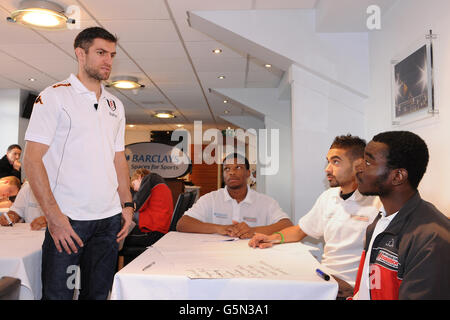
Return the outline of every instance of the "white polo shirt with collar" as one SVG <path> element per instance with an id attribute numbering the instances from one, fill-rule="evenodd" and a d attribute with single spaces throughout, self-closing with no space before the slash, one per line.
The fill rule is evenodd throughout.
<path id="1" fill-rule="evenodd" d="M 185 214 L 203 222 L 224 225 L 231 225 L 233 220 L 239 222 L 244 222 L 251 227 L 264 226 L 273 224 L 283 219 L 290 219 L 280 207 L 277 201 L 266 195 L 255 191 L 251 189 L 247 186 L 247 194 L 245 199 L 239 203 L 230 196 L 226 188 L 222 188 L 204 195 L 198 199 L 198 200 Z"/>
<path id="2" fill-rule="evenodd" d="M 21 187 L 12 206 L 11 205 L 10 210 L 15 212 L 23 219 L 25 223 L 31 223 L 35 219 L 43 215 L 42 211 L 39 204 L 35 198 L 27 180 Z"/>
<path id="3" fill-rule="evenodd" d="M 28 128 L 25 135 L 25 140 L 41 143 L 50 146 L 43 158 L 51 189 L 60 208 L 65 215 L 75 220 L 89 220 L 102 219 L 112 216 L 121 212 L 121 205 L 117 190 L 118 184 L 114 163 L 115 152 L 124 151 L 125 116 L 123 106 L 120 100 L 105 90 L 103 84 L 101 96 L 98 102 L 94 92 L 88 90 L 72 73 L 68 79 L 47 88 L 38 96 L 34 105 Z M 93 106 L 97 103 L 97 109 Z"/>
<path id="4" fill-rule="evenodd" d="M 299 227 L 308 235 L 318 239 L 323 237 L 325 244 L 321 264 L 335 271 L 337 276 L 343 280 L 354 286 L 365 239 L 365 234 L 367 226 L 372 223 L 378 213 L 381 206 L 381 202 L 378 197 L 368 196 L 362 196 L 357 189 L 348 199 L 344 200 L 340 197 L 341 187 L 330 188 L 321 194 L 312 208 L 306 215 L 299 219 Z"/>

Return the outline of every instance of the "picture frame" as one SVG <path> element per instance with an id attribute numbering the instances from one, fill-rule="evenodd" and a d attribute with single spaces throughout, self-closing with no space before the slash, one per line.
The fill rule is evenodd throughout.
<path id="1" fill-rule="evenodd" d="M 392 125 L 397 126 L 406 124 L 432 117 L 438 114 L 438 109 L 435 103 L 433 59 L 433 40 L 437 38 L 431 31 L 428 34 L 398 56 L 391 60 L 392 111 Z"/>

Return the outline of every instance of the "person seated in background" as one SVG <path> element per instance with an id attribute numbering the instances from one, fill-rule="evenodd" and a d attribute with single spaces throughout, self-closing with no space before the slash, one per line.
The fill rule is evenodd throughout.
<path id="1" fill-rule="evenodd" d="M 17 177 L 13 176 L 8 176 L 6 177 L 0 178 L 0 208 L 10 208 L 13 202 L 10 198 L 15 197 L 19 191 L 21 187 L 21 183 L 20 181 Z"/>
<path id="2" fill-rule="evenodd" d="M 12 223 L 24 222 L 30 224 L 32 230 L 38 230 L 46 227 L 47 223 L 46 219 L 38 203 L 33 194 L 28 182 L 26 181 L 22 186 L 20 190 L 17 195 L 15 200 L 7 214 L 8 214 L 9 218 Z M 0 224 L 3 226 L 5 221 L 0 220 Z"/>
<path id="3" fill-rule="evenodd" d="M 284 211 L 280 207 L 277 201 L 268 196 L 250 189 L 247 183 L 250 173 L 248 160 L 240 154 L 235 153 L 229 155 L 224 159 L 223 170 L 223 177 L 226 187 L 209 193 L 202 196 L 198 200 L 180 219 L 177 224 L 177 231 L 183 232 L 200 233 L 205 233 L 209 234 L 216 233 L 233 237 L 246 238 L 251 238 L 257 232 L 266 234 L 270 234 L 292 225 L 291 221 Z"/>
<path id="4" fill-rule="evenodd" d="M 328 164 L 325 169 L 330 188 L 321 194 L 311 210 L 299 220 L 298 225 L 283 229 L 279 233 L 268 236 L 261 234 L 255 235 L 249 242 L 249 246 L 263 248 L 272 247 L 272 241 L 285 242 L 298 242 L 308 236 L 318 239 L 323 237 L 325 244 L 321 264 L 333 271 L 332 274 L 339 284 L 337 299 L 345 299 L 352 296 L 360 258 L 364 242 L 366 228 L 375 218 L 379 211 L 381 204 L 378 197 L 368 197 L 361 195 L 357 189 L 356 168 L 363 160 L 364 155 L 365 141 L 355 136 L 348 135 L 335 137 L 326 157 Z"/>
<path id="5" fill-rule="evenodd" d="M 152 173 L 145 169 L 137 169 L 131 178 L 131 183 L 132 187 L 136 192 L 133 198 L 135 205 L 135 212 L 133 220 L 136 224 L 135 228 L 131 231 L 125 239 L 124 247 L 131 246 L 150 246 L 167 233 L 169 229 L 173 212 L 173 202 L 172 193 L 162 177 L 156 173 Z"/>
<path id="6" fill-rule="evenodd" d="M 13 144 L 8 147 L 6 155 L 0 159 L 0 178 L 10 176 L 14 176 L 21 180 L 21 164 L 19 160 L 21 155 L 22 149 L 19 145 Z"/>

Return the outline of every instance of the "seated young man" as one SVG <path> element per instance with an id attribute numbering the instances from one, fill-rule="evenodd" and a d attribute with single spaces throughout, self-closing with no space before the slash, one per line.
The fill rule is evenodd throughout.
<path id="1" fill-rule="evenodd" d="M 250 175 L 249 164 L 248 160 L 244 157 L 236 153 L 228 156 L 224 159 L 223 172 L 223 176 L 226 187 L 206 194 L 199 199 L 179 220 L 177 226 L 177 231 L 183 232 L 200 233 L 216 233 L 233 237 L 246 238 L 251 238 L 257 232 L 259 233 L 270 234 L 292 225 L 292 223 L 287 215 L 280 207 L 277 201 L 266 195 L 257 192 L 249 188 L 247 181 Z"/>
<path id="2" fill-rule="evenodd" d="M 28 182 L 26 181 L 22 186 L 14 202 L 11 206 L 9 212 L 7 213 L 12 223 L 22 222 L 29 223 L 32 230 L 38 230 L 46 227 L 47 223 L 46 219 L 41 209 L 39 204 L 35 198 L 30 187 Z M 3 225 L 1 220 L 0 223 Z"/>

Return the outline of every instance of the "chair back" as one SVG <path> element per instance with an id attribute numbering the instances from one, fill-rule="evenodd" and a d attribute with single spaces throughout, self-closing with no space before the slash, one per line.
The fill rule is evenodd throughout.
<path id="1" fill-rule="evenodd" d="M 189 205 L 193 205 L 191 203 L 193 198 L 195 198 L 192 192 L 186 192 L 179 195 L 173 214 L 169 231 L 176 231 L 176 226 L 179 219 L 181 218 L 185 211 L 189 209 Z"/>

